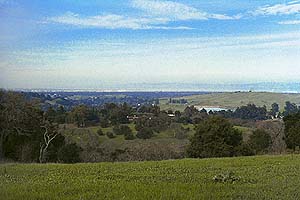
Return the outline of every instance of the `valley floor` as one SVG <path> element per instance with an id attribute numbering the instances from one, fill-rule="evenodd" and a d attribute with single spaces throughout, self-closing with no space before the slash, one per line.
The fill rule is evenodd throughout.
<path id="1" fill-rule="evenodd" d="M 24 200 L 41 199 L 62 199 L 66 200 L 71 199 L 157 199 L 300 199 L 300 155 L 282 155 L 278 156 L 265 156 L 230 158 L 206 159 L 190 159 L 150 162 L 107 163 L 66 165 L 62 164 L 4 164 L 0 165 L 0 198 L 5 200 L 20 199 Z M 213 177 L 220 174 L 228 174 L 230 171 L 238 180 L 231 182 L 214 182 Z"/>

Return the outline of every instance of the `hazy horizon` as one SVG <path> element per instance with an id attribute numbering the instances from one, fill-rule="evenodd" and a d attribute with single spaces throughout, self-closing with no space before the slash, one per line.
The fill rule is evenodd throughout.
<path id="1" fill-rule="evenodd" d="M 104 92 L 234 92 L 238 91 L 243 92 L 263 92 L 286 93 L 300 93 L 300 83 L 283 83 L 267 82 L 265 83 L 258 83 L 236 84 L 221 84 L 223 83 L 215 84 L 187 83 L 141 83 L 118 85 L 104 85 L 101 87 L 90 87 L 86 88 L 82 87 L 76 88 L 57 88 L 53 87 L 43 88 L 3 88 L 9 90 L 22 91 L 29 92 L 27 91 L 42 92 Z"/>

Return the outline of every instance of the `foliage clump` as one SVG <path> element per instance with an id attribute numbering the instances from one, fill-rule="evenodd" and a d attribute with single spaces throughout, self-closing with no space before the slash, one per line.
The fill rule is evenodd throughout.
<path id="1" fill-rule="evenodd" d="M 60 162 L 65 163 L 76 163 L 81 162 L 80 156 L 80 152 L 83 150 L 80 147 L 75 144 L 68 144 L 66 145 L 65 145 L 59 150 L 58 154 L 58 158 Z"/>
<path id="2" fill-rule="evenodd" d="M 299 146 L 300 146 L 300 111 L 299 113 L 291 115 L 288 116 L 284 118 L 285 126 L 285 140 L 288 148 L 290 149 L 294 149 Z"/>
<path id="3" fill-rule="evenodd" d="M 116 137 L 115 136 L 112 132 L 111 132 L 106 132 L 106 136 L 111 139 Z"/>
<path id="4" fill-rule="evenodd" d="M 227 120 L 221 117 L 213 116 L 199 123 L 196 129 L 195 135 L 191 138 L 189 148 L 188 146 L 187 152 L 189 157 L 198 158 L 221 157 L 231 157 L 236 155 L 235 148 L 239 147 L 242 143 L 242 134 L 239 130 L 235 129 L 231 123 Z"/>
<path id="5" fill-rule="evenodd" d="M 149 128 L 142 128 L 142 129 L 138 131 L 136 137 L 140 139 L 150 139 L 153 135 L 153 131 Z"/>
<path id="6" fill-rule="evenodd" d="M 271 144 L 271 137 L 266 131 L 261 129 L 256 129 L 250 137 L 249 144 L 253 150 L 257 153 L 265 153 L 268 149 Z"/>
<path id="7" fill-rule="evenodd" d="M 97 130 L 97 134 L 100 136 L 103 136 L 104 134 L 103 130 L 100 128 Z"/>

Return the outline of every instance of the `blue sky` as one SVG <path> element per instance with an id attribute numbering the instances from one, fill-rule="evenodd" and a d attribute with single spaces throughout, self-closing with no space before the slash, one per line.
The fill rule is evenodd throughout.
<path id="1" fill-rule="evenodd" d="M 244 83 L 267 82 L 300 82 L 300 1 L 254 0 L 214 0 L 210 1 L 188 0 L 175 0 L 171 1 L 157 0 L 115 0 L 111 1 L 95 0 L 0 0 L 0 87 L 9 88 L 51 88 L 104 89 L 114 86 L 125 89 L 126 84 L 155 83 Z"/>

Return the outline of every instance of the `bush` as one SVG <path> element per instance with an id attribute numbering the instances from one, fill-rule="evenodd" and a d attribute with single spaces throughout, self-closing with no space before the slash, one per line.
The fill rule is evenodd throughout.
<path id="1" fill-rule="evenodd" d="M 58 154 L 58 158 L 60 162 L 67 163 L 77 163 L 81 161 L 80 156 L 80 152 L 83 150 L 75 144 L 69 144 L 64 146 L 59 150 Z"/>
<path id="2" fill-rule="evenodd" d="M 116 125 L 114 126 L 113 127 L 113 133 L 117 135 L 122 135 L 121 126 L 120 125 Z"/>
<path id="3" fill-rule="evenodd" d="M 103 136 L 104 134 L 101 128 L 100 127 L 97 131 L 97 133 L 99 136 Z"/>
<path id="4" fill-rule="evenodd" d="M 255 152 L 254 151 L 249 144 L 245 143 L 242 143 L 242 144 L 234 148 L 234 156 L 251 156 L 255 155 Z"/>
<path id="5" fill-rule="evenodd" d="M 106 128 L 109 127 L 109 121 L 105 119 L 101 120 L 100 118 L 100 125 L 102 128 Z"/>
<path id="6" fill-rule="evenodd" d="M 265 131 L 261 129 L 256 129 L 250 137 L 249 144 L 253 150 L 257 153 L 261 153 L 266 152 L 271 143 L 271 136 Z"/>
<path id="7" fill-rule="evenodd" d="M 187 138 L 187 134 L 188 130 L 187 129 L 183 129 L 185 128 L 181 126 L 183 125 L 176 123 L 172 123 L 170 126 L 170 128 L 173 132 L 174 133 L 174 137 L 177 139 L 183 139 Z"/>
<path id="8" fill-rule="evenodd" d="M 132 132 L 131 128 L 129 126 L 125 125 L 117 125 L 113 127 L 113 132 L 117 135 L 127 135 L 129 137 L 131 135 L 133 135 Z"/>
<path id="9" fill-rule="evenodd" d="M 263 120 L 267 119 L 267 112 L 266 107 L 257 107 L 257 106 L 253 104 L 250 104 L 246 106 L 239 107 L 235 110 L 234 115 L 237 118 L 245 119 L 256 120 Z"/>
<path id="10" fill-rule="evenodd" d="M 135 138 L 132 131 L 131 130 L 129 131 L 124 133 L 124 136 L 125 140 L 133 140 Z"/>
<path id="11" fill-rule="evenodd" d="M 294 149 L 298 146 L 300 146 L 300 113 L 298 113 L 296 114 L 290 115 L 284 118 L 285 128 L 285 134 L 286 138 L 285 140 L 288 148 L 290 149 Z"/>
<path id="12" fill-rule="evenodd" d="M 148 128 L 141 128 L 143 129 L 139 130 L 136 136 L 137 138 L 142 139 L 149 139 L 153 136 L 153 132 L 152 129 Z"/>
<path id="13" fill-rule="evenodd" d="M 188 146 L 187 152 L 189 157 L 199 158 L 216 157 L 230 157 L 235 155 L 235 148 L 242 144 L 242 133 L 238 130 L 233 127 L 233 125 L 229 123 L 226 119 L 217 116 L 213 116 L 202 122 L 197 126 L 195 135 L 191 138 L 189 148 Z"/>
<path id="14" fill-rule="evenodd" d="M 115 136 L 112 132 L 108 132 L 107 131 L 106 136 L 111 139 L 114 138 L 115 138 Z"/>

